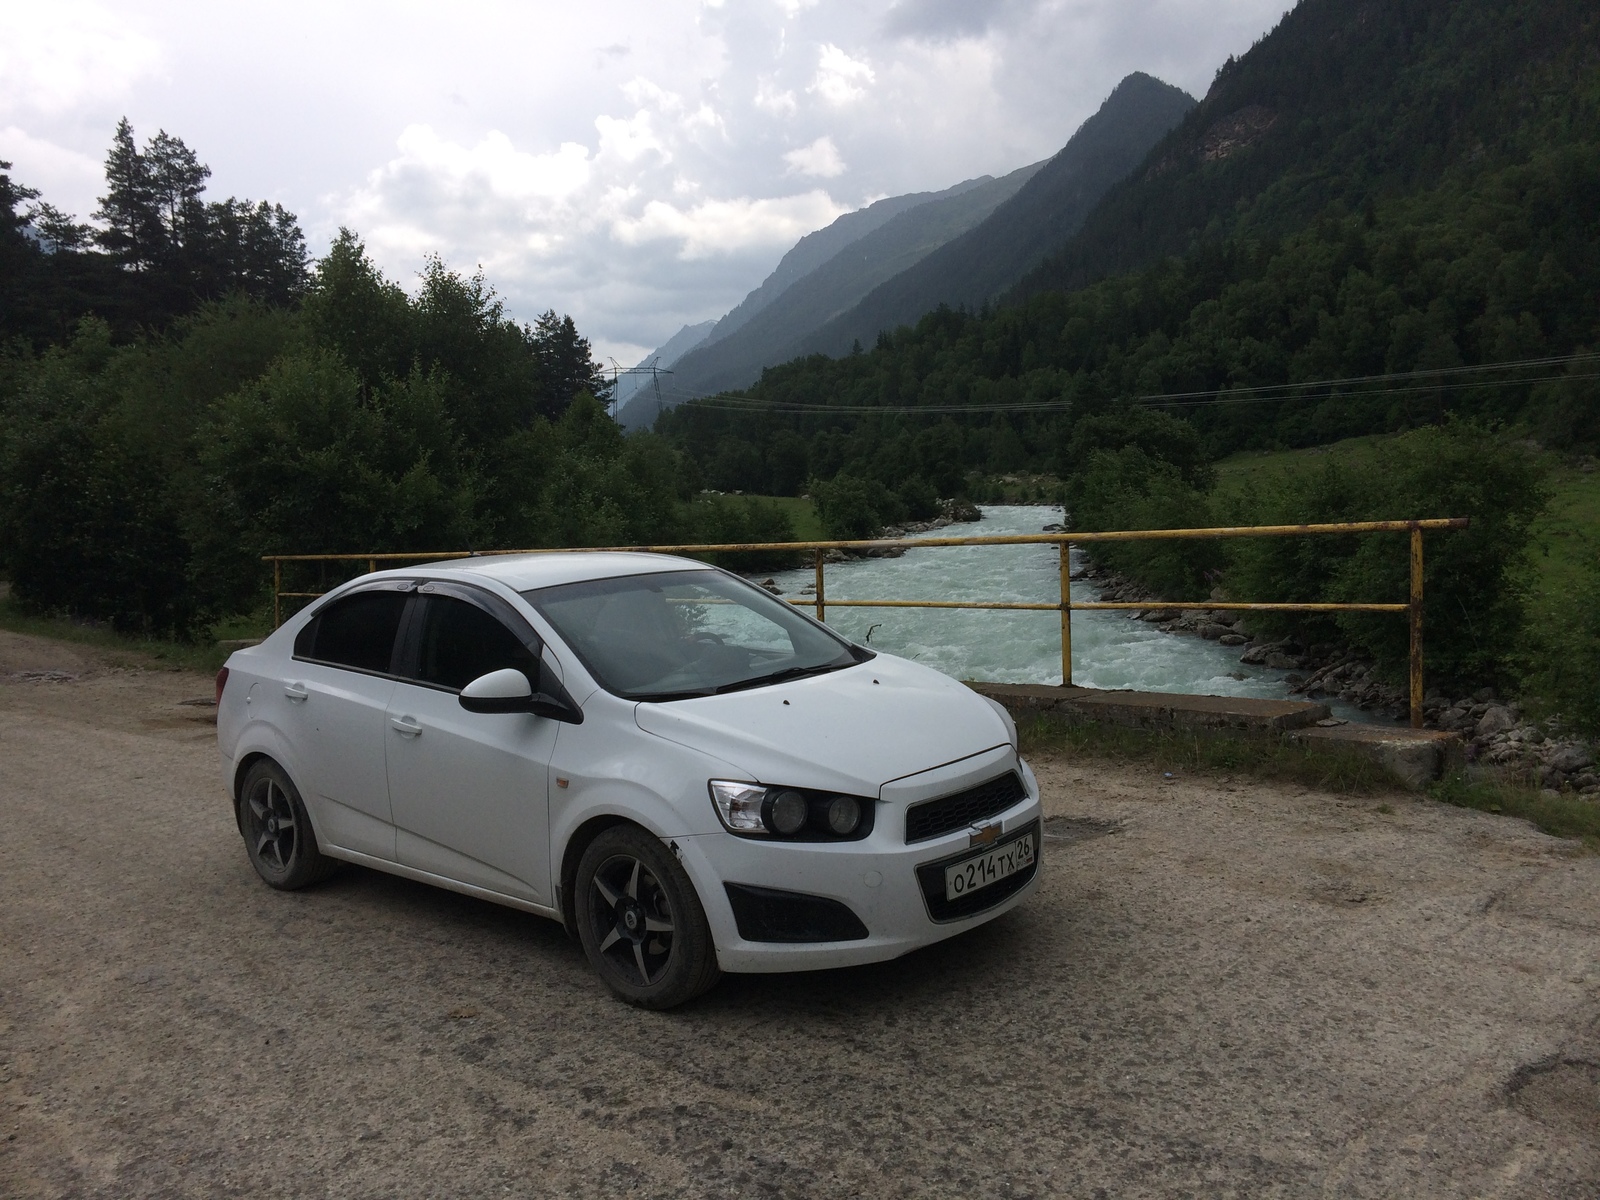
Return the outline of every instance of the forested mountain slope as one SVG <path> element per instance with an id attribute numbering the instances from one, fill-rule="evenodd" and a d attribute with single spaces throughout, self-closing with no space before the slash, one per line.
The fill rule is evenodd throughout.
<path id="1" fill-rule="evenodd" d="M 671 413 L 664 428 L 702 464 L 713 486 L 761 491 L 780 479 L 843 473 L 895 483 L 916 472 L 947 487 L 967 470 L 1074 469 L 1075 426 L 1131 397 L 1194 392 L 1177 408 L 1214 454 L 1245 446 L 1297 445 L 1414 426 L 1457 411 L 1531 422 L 1553 439 L 1591 439 L 1600 399 L 1576 365 L 1570 379 L 1547 379 L 1567 368 L 1343 386 L 1315 382 L 1566 355 L 1600 343 L 1600 10 L 1578 0 L 1384 0 L 1354 5 L 1335 0 L 1305 0 L 1268 37 L 1222 70 L 1208 98 L 1098 207 L 1065 251 L 1037 270 L 1009 304 L 985 315 L 937 312 L 859 355 L 803 358 L 766 372 L 743 411 L 706 403 Z M 1080 286 L 1126 261 L 1149 265 Z M 972 411 L 917 415 L 918 406 L 969 406 Z M 1257 401 L 1246 388 L 1286 388 Z"/>
<path id="2" fill-rule="evenodd" d="M 802 337 L 856 302 L 875 285 L 914 264 L 923 257 L 981 221 L 1026 182 L 1040 165 L 1035 163 L 997 179 L 983 177 L 932 195 L 906 208 L 797 279 L 753 311 L 750 306 L 769 288 L 767 283 L 725 319 L 705 342 L 682 358 L 674 368 L 669 399 L 673 402 L 751 383 L 765 367 L 791 358 L 800 351 Z M 737 320 L 730 333 L 726 327 Z"/>
<path id="3" fill-rule="evenodd" d="M 1073 235 L 1106 191 L 1139 165 L 1149 151 L 1196 103 L 1187 93 L 1141 72 L 1124 77 L 1101 107 L 1025 185 L 981 223 L 873 290 L 857 305 L 800 342 L 802 352 L 846 353 L 855 342 L 870 345 L 881 331 L 912 323 L 941 304 L 974 310 L 1009 289 Z"/>
<path id="4" fill-rule="evenodd" d="M 1580 0 L 1305 0 L 1246 54 L 1223 65 L 1204 100 L 1160 143 L 1141 170 L 1110 191 L 1071 244 L 1032 273 L 1018 289 L 1018 295 L 1071 288 L 1236 234 L 1270 236 L 1292 232 L 1337 202 L 1349 211 L 1434 185 L 1448 171 L 1527 157 L 1537 147 L 1585 132 L 1572 123 L 1574 91 L 1593 78 L 1597 37 L 1594 5 Z"/>

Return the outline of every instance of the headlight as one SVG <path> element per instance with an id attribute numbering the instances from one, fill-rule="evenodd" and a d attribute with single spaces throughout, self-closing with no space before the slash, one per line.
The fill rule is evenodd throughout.
<path id="1" fill-rule="evenodd" d="M 804 789 L 773 787 L 736 781 L 710 780 L 708 786 L 712 802 L 724 826 L 734 834 L 753 837 L 767 836 L 792 841 L 822 841 L 859 840 L 871 833 L 875 805 L 868 799 Z"/>

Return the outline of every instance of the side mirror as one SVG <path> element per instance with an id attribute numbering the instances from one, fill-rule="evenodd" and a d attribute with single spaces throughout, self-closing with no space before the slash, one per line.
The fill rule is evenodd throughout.
<path id="1" fill-rule="evenodd" d="M 460 705 L 468 711 L 482 713 L 513 713 L 530 711 L 534 695 L 532 686 L 524 673 L 511 667 L 488 673 L 468 683 L 459 694 Z"/>
<path id="2" fill-rule="evenodd" d="M 555 679 L 540 679 L 550 690 L 535 692 L 526 675 L 515 668 L 505 668 L 484 675 L 470 682 L 459 694 L 459 702 L 466 711 L 491 714 L 526 713 L 574 724 L 582 724 L 584 714 Z"/>

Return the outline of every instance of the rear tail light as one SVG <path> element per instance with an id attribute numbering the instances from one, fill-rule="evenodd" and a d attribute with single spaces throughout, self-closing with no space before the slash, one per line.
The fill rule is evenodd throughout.
<path id="1" fill-rule="evenodd" d="M 219 707 L 229 675 L 229 669 L 225 666 L 218 671 L 215 681 L 215 702 Z"/>

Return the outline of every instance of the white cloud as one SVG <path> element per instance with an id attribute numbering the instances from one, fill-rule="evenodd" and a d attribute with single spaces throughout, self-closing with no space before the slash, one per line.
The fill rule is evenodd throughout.
<path id="1" fill-rule="evenodd" d="M 274 199 L 298 213 L 316 254 L 342 223 L 361 233 L 390 277 L 410 282 L 429 250 L 464 270 L 480 264 L 519 319 L 556 307 L 607 353 L 658 344 L 683 324 L 721 315 L 758 283 L 795 239 L 870 198 L 941 187 L 975 175 L 1001 173 L 1055 152 L 1128 70 L 1142 69 L 1200 94 L 1226 55 L 1243 51 L 1280 17 L 1283 0 L 670 0 L 632 6 L 621 41 L 611 6 L 471 0 L 444 5 L 279 0 L 272 19 L 212 0 L 0 0 L 0 156 L 17 162 L 13 177 L 83 218 L 104 188 L 98 169 L 118 117 L 128 115 L 141 141 L 162 128 L 183 138 L 212 168 L 211 195 Z"/>
<path id="2" fill-rule="evenodd" d="M 83 219 L 91 210 L 94 203 L 88 199 L 103 189 L 103 167 L 100 160 L 42 139 L 33 137 L 14 124 L 0 128 L 0 160 L 16 163 L 14 178 L 41 191 L 45 199 Z"/>
<path id="3" fill-rule="evenodd" d="M 762 111 L 777 116 L 792 116 L 797 110 L 797 99 L 793 90 L 781 89 L 771 77 L 764 77 L 759 80 L 753 101 L 756 107 Z"/>
<path id="4" fill-rule="evenodd" d="M 849 209 L 835 203 L 825 191 L 815 190 L 799 195 L 766 199 L 741 198 L 707 201 L 684 210 L 659 199 L 648 202 L 638 217 L 620 217 L 612 223 L 613 233 L 622 244 L 637 245 L 648 241 L 668 239 L 680 243 L 679 257 L 689 260 L 754 248 L 786 248 L 804 234 L 824 226 Z"/>
<path id="5" fill-rule="evenodd" d="M 46 113 L 60 113 L 86 102 L 118 97 L 135 82 L 154 71 L 162 61 L 161 48 L 155 40 L 137 31 L 98 4 L 64 0 L 52 0 L 48 3 L 10 3 L 0 6 L 0 104 L 6 109 L 30 109 Z"/>
<path id="6" fill-rule="evenodd" d="M 819 95 L 829 104 L 841 106 L 866 96 L 866 85 L 875 81 L 875 75 L 868 62 L 852 58 L 836 45 L 825 43 L 819 49 L 817 71 L 808 90 Z"/>
<path id="7" fill-rule="evenodd" d="M 788 152 L 783 156 L 791 173 L 827 178 L 834 178 L 844 173 L 846 167 L 831 137 L 824 135 L 808 145 Z"/>

